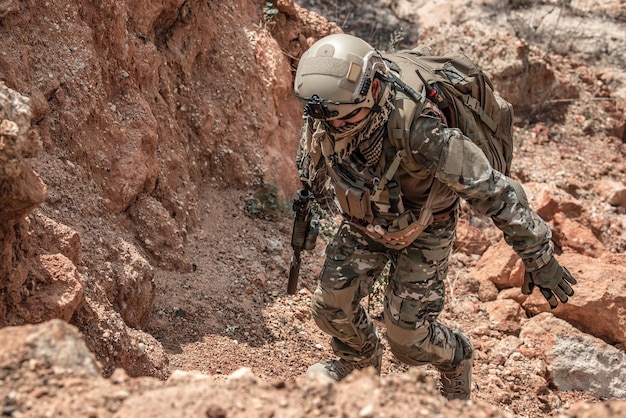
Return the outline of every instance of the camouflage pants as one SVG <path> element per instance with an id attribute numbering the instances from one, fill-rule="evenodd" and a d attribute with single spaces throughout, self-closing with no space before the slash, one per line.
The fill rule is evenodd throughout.
<path id="1" fill-rule="evenodd" d="M 377 331 L 369 315 L 360 302 L 369 292 L 374 281 L 384 268 L 387 262 L 391 261 L 389 282 L 384 299 L 384 316 L 389 345 L 396 358 L 410 365 L 421 365 L 430 363 L 442 369 L 453 367 L 472 354 L 472 349 L 467 336 L 438 322 L 437 317 L 444 307 L 445 289 L 444 281 L 448 268 L 448 261 L 456 229 L 457 220 L 455 215 L 447 221 L 431 225 L 408 247 L 401 251 L 395 251 L 373 241 L 345 220 L 326 250 L 327 258 L 312 299 L 312 312 L 317 325 L 325 332 L 332 336 L 331 344 L 336 355 L 348 361 L 357 362 L 372 358 L 376 353 L 380 343 Z"/>

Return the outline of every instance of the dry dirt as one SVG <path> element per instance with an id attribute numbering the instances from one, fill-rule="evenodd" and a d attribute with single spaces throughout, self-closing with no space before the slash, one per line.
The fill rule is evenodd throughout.
<path id="1" fill-rule="evenodd" d="M 438 411 L 432 416 L 519 417 L 565 416 L 626 416 L 626 411 L 603 406 L 595 412 L 584 412 L 589 406 L 604 401 L 584 392 L 565 392 L 536 383 L 540 374 L 549 381 L 549 372 L 538 362 L 523 358 L 505 363 L 509 335 L 492 328 L 467 274 L 480 258 L 457 250 L 452 258 L 446 307 L 440 320 L 467 332 L 476 347 L 473 401 L 467 405 L 455 402 L 448 405 L 437 396 L 434 385 L 435 371 L 428 367 L 413 371 L 393 358 L 388 348 L 384 354 L 381 384 L 367 374 L 340 384 L 336 391 L 323 383 L 310 384 L 300 378 L 309 365 L 332 355 L 327 337 L 317 329 L 309 312 L 310 295 L 323 261 L 324 240 L 320 237 L 316 250 L 304 254 L 298 294 L 290 296 L 285 293 L 291 250 L 289 245 L 292 217 L 284 208 L 290 203 L 283 197 L 245 183 L 226 188 L 218 177 L 204 176 L 184 239 L 185 253 L 179 269 L 154 267 L 156 298 L 144 329 L 164 347 L 169 363 L 164 376 L 178 370 L 203 373 L 224 386 L 213 386 L 215 393 L 197 393 L 197 397 L 214 397 L 218 405 L 204 411 L 205 417 L 258 416 L 330 416 L 353 417 L 404 416 L 423 416 Z M 622 183 L 626 182 L 624 140 L 597 130 L 599 101 L 584 100 L 543 115 L 516 128 L 518 148 L 514 162 L 514 175 L 524 182 L 546 183 L 574 193 L 589 210 L 589 219 L 611 219 L 605 223 L 613 228 L 595 228 L 606 247 L 616 254 L 626 250 L 622 226 L 623 210 L 602 203 L 593 189 L 595 181 L 607 176 Z M 101 254 L 103 242 L 113 242 L 120 230 L 133 230 L 133 221 L 124 214 L 112 215 L 104 210 L 92 191 L 94 184 L 73 183 L 71 176 L 85 177 L 81 167 L 70 167 L 63 155 L 45 155 L 33 164 L 49 187 L 51 196 L 41 209 L 82 232 L 81 253 L 86 256 Z M 28 380 L 11 382 L 11 396 L 38 390 L 31 403 L 52 394 L 67 405 L 94 405 L 90 416 L 149 416 L 150 404 L 139 405 L 122 401 L 132 395 L 165 385 L 153 378 L 130 379 L 118 370 L 110 380 L 112 388 L 102 384 L 89 393 L 77 380 Z M 258 382 L 251 378 L 227 396 L 219 390 L 228 390 L 234 372 L 243 367 L 251 369 Z M 482 226 L 484 234 L 493 244 L 500 238 L 499 232 L 487 221 L 467 211 L 464 218 Z M 385 402 L 374 410 L 356 402 L 373 390 L 385 392 Z M 380 300 L 376 294 L 369 299 L 370 312 L 382 331 Z M 8 394 L 3 403 L 5 416 L 30 416 L 13 408 L 13 399 Z M 265 399 L 264 407 L 254 413 L 241 407 L 252 398 Z M 168 416 L 186 416 L 173 400 L 164 414 Z M 624 114 L 624 95 L 611 99 L 618 111 Z M 615 73 L 622 63 L 601 62 Z M 197 382 L 191 378 L 191 384 L 179 390 L 192 392 Z M 336 410 L 324 403 L 344 406 Z M 621 15 L 618 27 L 626 26 Z M 83 262 L 93 269 L 92 259 Z M 73 416 L 59 411 L 56 416 Z M 259 214 L 250 211 L 261 206 Z M 449 8 L 461 2 L 449 2 Z M 594 90 L 586 98 L 594 97 Z"/>

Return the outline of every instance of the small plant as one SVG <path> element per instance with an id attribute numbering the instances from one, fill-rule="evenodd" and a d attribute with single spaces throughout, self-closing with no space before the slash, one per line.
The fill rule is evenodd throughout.
<path id="1" fill-rule="evenodd" d="M 270 0 L 266 1 L 263 7 L 263 13 L 265 21 L 268 22 L 272 21 L 273 19 L 279 12 L 278 7 L 277 9 L 273 1 Z"/>
<path id="2" fill-rule="evenodd" d="M 251 198 L 247 199 L 245 209 L 252 217 L 273 220 L 284 214 L 289 213 L 290 207 L 286 199 L 280 196 L 278 186 L 270 183 L 263 183 L 255 192 Z"/>

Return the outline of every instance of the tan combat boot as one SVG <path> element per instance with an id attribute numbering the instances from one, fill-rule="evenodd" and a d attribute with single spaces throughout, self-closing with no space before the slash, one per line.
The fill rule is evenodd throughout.
<path id="1" fill-rule="evenodd" d="M 440 393 L 449 400 L 455 399 L 466 400 L 470 400 L 471 386 L 471 382 L 473 359 L 469 358 L 464 360 L 456 367 L 452 369 L 439 369 L 440 373 Z"/>
<path id="2" fill-rule="evenodd" d="M 381 371 L 382 357 L 382 347 L 379 345 L 374 355 L 370 358 L 355 362 L 351 362 L 340 358 L 321 362 L 311 365 L 307 370 L 306 375 L 309 376 L 320 374 L 327 376 L 336 381 L 342 380 L 354 370 L 363 369 L 372 366 L 380 376 Z"/>

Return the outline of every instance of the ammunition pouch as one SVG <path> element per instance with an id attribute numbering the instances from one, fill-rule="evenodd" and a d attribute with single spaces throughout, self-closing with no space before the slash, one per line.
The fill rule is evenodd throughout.
<path id="1" fill-rule="evenodd" d="M 347 174 L 342 172 L 336 167 L 329 168 L 329 173 L 331 176 L 337 199 L 343 212 L 350 215 L 352 217 L 370 222 L 374 219 L 371 206 L 371 190 L 364 182 L 355 178 L 349 179 Z"/>
<path id="2" fill-rule="evenodd" d="M 358 219 L 370 220 L 372 219 L 372 215 L 370 199 L 370 192 L 367 188 L 354 185 L 342 180 L 334 184 L 336 196 L 343 211 Z"/>
<path id="3" fill-rule="evenodd" d="M 429 194 L 426 202 L 419 212 L 412 211 L 408 211 L 390 220 L 376 220 L 379 226 L 367 225 L 360 223 L 354 223 L 361 229 L 373 240 L 383 244 L 387 247 L 396 250 L 401 250 L 411 245 L 416 238 L 430 225 L 440 223 L 448 220 L 455 215 L 458 207 L 458 200 L 448 208 L 435 214 L 432 213 L 432 201 L 438 189 L 442 186 L 437 182 Z M 381 225 L 387 225 L 385 228 Z"/>

